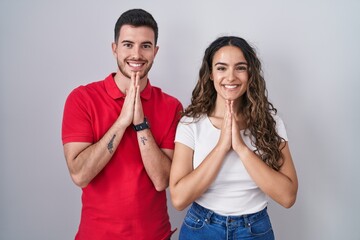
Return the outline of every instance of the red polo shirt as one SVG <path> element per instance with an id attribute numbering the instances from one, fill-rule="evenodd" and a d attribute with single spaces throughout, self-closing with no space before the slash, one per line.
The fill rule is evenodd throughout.
<path id="1" fill-rule="evenodd" d="M 126 130 L 120 143 L 112 158 L 102 171 L 82 190 L 82 210 L 80 226 L 76 238 L 88 240 L 137 239 L 155 240 L 166 239 L 171 235 L 171 228 L 167 211 L 166 191 L 158 192 L 153 185 L 144 168 L 139 149 L 136 133 L 130 125 Z M 110 74 L 106 79 L 76 88 L 71 92 L 66 101 L 64 111 L 62 129 L 62 138 L 63 144 L 70 142 L 85 142 L 96 143 L 112 125 L 118 117 L 123 105 L 125 96 L 118 88 L 113 78 L 114 74 Z M 181 103 L 175 98 L 162 92 L 159 88 L 151 86 L 149 81 L 147 86 L 141 93 L 141 97 L 144 113 L 151 125 L 151 131 L 159 147 L 167 149 L 174 149 L 174 140 L 176 128 L 179 118 L 179 113 L 182 109 Z"/>

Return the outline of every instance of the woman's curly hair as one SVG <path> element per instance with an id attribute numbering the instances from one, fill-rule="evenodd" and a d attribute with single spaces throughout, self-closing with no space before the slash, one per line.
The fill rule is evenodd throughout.
<path id="1" fill-rule="evenodd" d="M 276 123 L 272 115 L 277 113 L 277 109 L 268 100 L 266 86 L 261 67 L 261 63 L 256 54 L 255 50 L 242 38 L 234 36 L 225 36 L 219 38 L 212 42 L 205 52 L 199 74 L 199 79 L 192 93 L 191 103 L 185 110 L 183 115 L 197 119 L 204 114 L 210 115 L 214 111 L 217 94 L 213 82 L 210 78 L 212 62 L 215 54 L 219 49 L 225 46 L 234 46 L 239 48 L 243 53 L 248 65 L 248 74 L 249 76 L 246 93 L 242 96 L 242 103 L 239 110 L 244 116 L 246 124 L 246 128 L 245 135 L 250 133 L 252 144 L 256 149 L 254 152 L 269 166 L 278 171 L 282 165 L 281 150 L 279 149 L 281 142 L 285 140 L 278 135 L 276 129 Z"/>

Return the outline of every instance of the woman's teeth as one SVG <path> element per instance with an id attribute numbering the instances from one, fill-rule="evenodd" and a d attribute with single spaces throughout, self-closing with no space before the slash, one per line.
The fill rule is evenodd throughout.
<path id="1" fill-rule="evenodd" d="M 223 85 L 224 87 L 229 89 L 233 89 L 237 87 L 237 85 Z"/>

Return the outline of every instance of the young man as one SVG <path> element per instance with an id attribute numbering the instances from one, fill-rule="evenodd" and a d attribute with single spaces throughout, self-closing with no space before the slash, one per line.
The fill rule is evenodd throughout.
<path id="1" fill-rule="evenodd" d="M 167 210 L 166 194 L 165 190 L 168 185 L 171 160 L 173 155 L 175 131 L 182 109 L 181 103 L 175 98 L 164 93 L 158 88 L 151 86 L 147 76 L 158 50 L 157 42 L 158 34 L 157 24 L 152 15 L 142 9 L 133 9 L 125 12 L 120 16 L 115 26 L 115 41 L 112 45 L 113 54 L 116 59 L 118 66 L 117 72 L 111 74 L 103 80 L 79 87 L 72 91 L 66 101 L 64 110 L 62 130 L 62 138 L 65 156 L 71 177 L 75 184 L 82 188 L 82 206 L 81 221 L 75 239 L 95 240 L 130 239 L 152 239 L 156 240 L 169 239 L 172 233 Z"/>

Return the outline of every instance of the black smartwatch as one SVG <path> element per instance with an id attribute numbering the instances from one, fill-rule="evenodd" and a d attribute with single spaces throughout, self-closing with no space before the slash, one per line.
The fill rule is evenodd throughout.
<path id="1" fill-rule="evenodd" d="M 140 131 L 146 129 L 150 129 L 150 125 L 146 117 L 144 117 L 144 121 L 142 123 L 135 125 L 133 125 L 134 130 L 136 131 Z"/>

